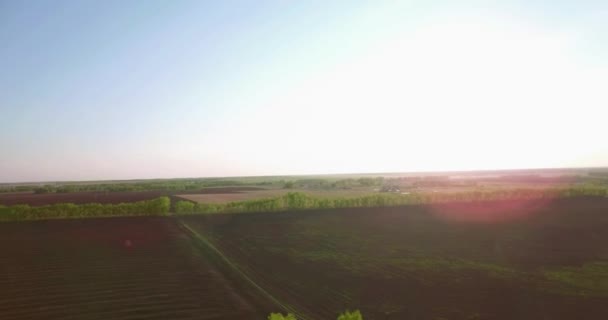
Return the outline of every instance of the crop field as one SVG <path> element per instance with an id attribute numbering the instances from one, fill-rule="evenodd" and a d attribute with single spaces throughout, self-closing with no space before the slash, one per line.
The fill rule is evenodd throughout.
<path id="1" fill-rule="evenodd" d="M 462 203 L 384 208 L 362 208 L 180 217 L 183 222 L 213 243 L 246 274 L 284 303 L 302 312 L 306 319 L 332 319 L 344 309 L 360 309 L 366 319 L 531 319 L 608 319 L 608 198 L 584 198 L 520 201 L 498 201 L 473 204 Z"/>
<path id="2" fill-rule="evenodd" d="M 135 191 L 113 192 L 105 192 L 91 191 L 89 192 L 51 193 L 37 194 L 30 192 L 0 193 L 0 205 L 8 206 L 12 205 L 27 204 L 31 206 L 39 206 L 63 203 L 69 203 L 80 204 L 91 203 L 112 204 L 134 202 L 154 199 L 163 196 L 172 196 L 180 192 L 160 191 Z M 188 191 L 189 194 L 238 194 L 241 192 L 248 192 L 261 189 L 254 187 L 218 187 L 214 188 L 206 188 L 194 191 Z"/>
<path id="3" fill-rule="evenodd" d="M 10 222 L 0 223 L 0 319 L 265 319 L 270 312 L 294 312 L 300 320 L 333 319 L 346 309 L 360 309 L 366 320 L 406 319 L 489 319 L 608 319 L 608 223 L 608 197 L 577 196 L 564 198 L 540 197 L 480 201 L 436 202 L 395 207 L 314 209 L 281 212 L 109 218 Z M 264 191 L 218 189 L 201 191 L 215 195 Z"/>
<path id="4" fill-rule="evenodd" d="M 236 201 L 241 201 L 259 199 L 270 198 L 286 194 L 290 190 L 282 189 L 270 189 L 266 190 L 245 191 L 237 192 L 228 192 L 208 194 L 179 194 L 177 197 L 183 200 L 187 200 L 198 203 L 224 203 Z"/>
<path id="5" fill-rule="evenodd" d="M 252 295 L 248 295 L 249 291 L 230 280 L 201 252 L 171 218 L 148 217 L 4 223 L 0 224 L 0 319 L 215 319 L 263 319 L 272 309 Z"/>

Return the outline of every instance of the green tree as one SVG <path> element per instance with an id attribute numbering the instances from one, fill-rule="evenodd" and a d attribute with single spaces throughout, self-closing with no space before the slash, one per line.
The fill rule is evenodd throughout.
<path id="1" fill-rule="evenodd" d="M 36 188 L 34 189 L 34 193 L 38 194 L 42 194 L 49 193 L 53 192 L 53 190 L 51 186 L 45 185 L 46 186 Z"/>
<path id="2" fill-rule="evenodd" d="M 286 200 L 288 210 L 289 209 L 301 209 L 306 208 L 306 203 L 307 197 L 305 194 L 297 192 L 290 192 L 284 196 L 285 201 Z"/>
<path id="3" fill-rule="evenodd" d="M 175 212 L 178 214 L 190 213 L 194 213 L 195 209 L 195 203 L 188 201 L 177 201 L 175 205 Z"/>
<path id="4" fill-rule="evenodd" d="M 356 310 L 351 312 L 347 310 L 348 311 L 346 311 L 338 316 L 337 320 L 363 320 L 363 317 L 359 310 Z"/>

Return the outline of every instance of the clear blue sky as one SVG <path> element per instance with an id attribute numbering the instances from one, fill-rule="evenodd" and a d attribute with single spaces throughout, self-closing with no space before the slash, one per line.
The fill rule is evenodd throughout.
<path id="1" fill-rule="evenodd" d="M 370 1 L 0 1 L 0 182 L 278 174 L 487 169 L 608 165 L 608 144 L 604 128 L 608 113 L 608 6 L 606 1 Z"/>

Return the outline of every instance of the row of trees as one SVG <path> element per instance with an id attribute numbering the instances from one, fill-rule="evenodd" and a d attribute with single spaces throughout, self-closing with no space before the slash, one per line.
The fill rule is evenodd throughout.
<path id="1" fill-rule="evenodd" d="M 130 182 L 102 183 L 74 184 L 65 184 L 59 183 L 55 184 L 10 186 L 8 185 L 0 186 L 0 193 L 15 192 L 33 192 L 41 194 L 46 193 L 61 193 L 84 192 L 88 191 L 105 192 L 145 191 L 188 191 L 211 187 L 239 186 L 248 185 L 265 185 L 262 181 L 250 182 L 237 180 L 217 179 L 181 179 L 159 180 L 154 180 Z"/>
<path id="2" fill-rule="evenodd" d="M 287 181 L 282 179 L 280 180 L 270 178 L 250 179 L 226 179 L 218 178 L 184 179 L 154 180 L 126 182 L 107 183 L 67 184 L 63 183 L 47 184 L 42 185 L 38 184 L 10 186 L 11 185 L 0 185 L 0 193 L 15 192 L 58 193 L 87 192 L 85 191 L 106 192 L 145 191 L 189 191 L 212 187 L 245 186 L 267 186 L 271 185 L 282 186 L 286 188 L 329 189 L 348 189 L 356 187 L 362 187 L 381 186 L 383 181 L 382 177 L 376 178 L 367 178 L 334 180 L 321 178 L 316 178 L 292 180 Z"/>
<path id="3" fill-rule="evenodd" d="M 513 189 L 485 190 L 448 193 L 421 193 L 405 194 L 379 193 L 356 197 L 334 198 L 322 198 L 314 197 L 298 192 L 291 192 L 279 197 L 263 199 L 216 204 L 198 203 L 183 201 L 176 202 L 174 207 L 176 214 L 213 213 L 263 212 L 291 210 L 336 208 L 367 207 L 381 207 L 459 201 L 476 201 L 522 199 L 557 198 L 586 196 L 599 197 L 606 197 L 608 193 L 608 187 L 596 185 L 582 185 L 566 188 L 540 189 Z M 165 215 L 169 212 L 171 203 L 168 197 L 162 197 L 157 199 L 130 203 L 112 204 L 99 204 L 95 203 L 78 205 L 67 203 L 36 207 L 32 207 L 28 205 L 0 206 L 0 221 L 90 217 L 114 216 Z"/>
<path id="4" fill-rule="evenodd" d="M 567 188 L 539 189 L 511 189 L 485 190 L 445 193 L 421 193 L 403 194 L 381 193 L 355 197 L 335 198 L 322 198 L 314 197 L 298 192 L 291 192 L 279 197 L 264 199 L 232 202 L 219 204 L 197 203 L 186 201 L 178 201 L 175 205 L 175 213 L 180 214 L 209 213 L 265 212 L 291 210 L 362 207 L 380 207 L 447 202 L 504 200 L 515 199 L 533 199 L 556 198 L 587 196 L 604 197 L 608 196 L 608 188 L 599 186 L 587 185 Z"/>
<path id="5" fill-rule="evenodd" d="M 57 204 L 37 207 L 32 207 L 28 205 L 0 206 L 0 221 L 38 220 L 62 218 L 76 218 L 99 217 L 124 216 L 160 216 L 168 214 L 170 207 L 170 199 L 167 197 L 161 197 L 156 199 L 129 203 L 111 204 L 101 204 L 95 203 L 78 205 L 70 203 Z"/>
<path id="6" fill-rule="evenodd" d="M 337 320 L 363 320 L 363 317 L 359 310 L 351 311 L 348 311 L 348 310 L 338 316 Z M 284 315 L 280 313 L 272 313 L 268 316 L 268 320 L 297 320 L 297 319 L 294 314 L 289 313 L 286 315 Z"/>
<path id="7" fill-rule="evenodd" d="M 356 179 L 352 178 L 333 180 L 321 178 L 313 178 L 293 180 L 284 182 L 283 187 L 287 189 L 295 188 L 314 189 L 328 190 L 329 189 L 349 189 L 359 187 L 367 187 L 382 186 L 384 179 L 383 177 L 365 177 Z"/>
<path id="8" fill-rule="evenodd" d="M 290 192 L 283 196 L 279 197 L 264 199 L 244 201 L 231 202 L 219 204 L 197 203 L 193 203 L 188 201 L 178 201 L 175 205 L 175 210 L 176 214 L 210 213 L 229 213 L 252 212 L 266 212 L 292 210 L 315 209 L 343 208 L 356 207 L 378 207 L 393 206 L 422 203 L 423 199 L 417 195 L 378 194 L 374 194 L 366 196 L 343 198 L 320 198 L 314 197 L 298 192 Z"/>

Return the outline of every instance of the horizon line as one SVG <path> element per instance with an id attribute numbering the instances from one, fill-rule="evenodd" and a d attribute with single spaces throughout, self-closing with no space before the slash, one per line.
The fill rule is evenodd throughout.
<path id="1" fill-rule="evenodd" d="M 183 177 L 161 178 L 157 177 L 153 178 L 105 179 L 77 180 L 51 180 L 29 181 L 22 181 L 0 182 L 0 185 L 39 184 L 52 184 L 69 183 L 71 184 L 101 182 L 99 183 L 125 182 L 170 180 L 176 180 L 193 179 L 197 180 L 210 179 L 252 178 L 269 178 L 294 177 L 340 176 L 358 175 L 367 176 L 379 176 L 396 175 L 400 174 L 405 175 L 412 175 L 453 174 L 492 173 L 522 171 L 545 171 L 568 170 L 608 170 L 608 166 L 593 166 L 589 167 L 541 167 L 519 168 L 483 169 L 453 170 L 441 170 L 433 171 L 429 170 L 413 171 L 383 172 L 360 172 L 338 173 L 293 174 L 261 175 L 249 175 L 245 176 L 239 175 L 229 176 L 221 176 Z"/>

